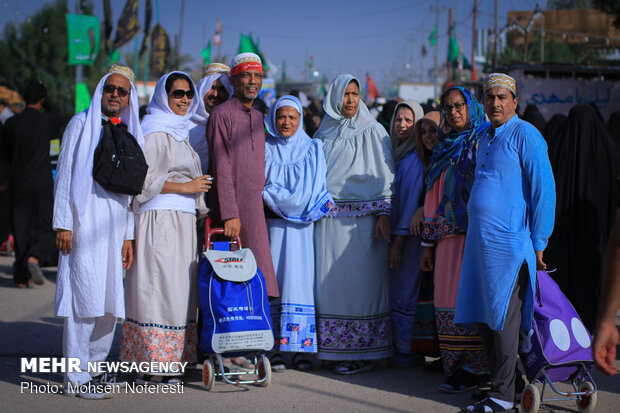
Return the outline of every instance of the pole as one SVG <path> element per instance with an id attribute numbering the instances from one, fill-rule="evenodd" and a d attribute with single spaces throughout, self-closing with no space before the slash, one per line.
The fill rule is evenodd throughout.
<path id="1" fill-rule="evenodd" d="M 477 0 L 474 0 L 473 5 L 473 9 L 472 32 L 472 51 L 471 55 L 472 77 L 472 82 L 478 79 L 474 79 L 476 71 L 475 68 L 475 62 L 476 46 L 477 40 L 476 31 L 477 9 Z"/>
<path id="2" fill-rule="evenodd" d="M 434 96 L 437 97 L 438 95 L 438 70 L 439 72 L 438 63 L 438 33 L 436 33 L 435 43 L 434 48 L 434 77 L 433 81 L 434 85 Z M 435 25 L 433 30 L 438 30 L 439 24 L 439 0 L 436 0 L 435 9 Z"/>
<path id="3" fill-rule="evenodd" d="M 83 79 L 83 65 L 79 64 L 80 65 L 76 65 L 76 86 L 78 83 L 82 83 Z M 77 13 L 75 14 L 83 14 L 82 3 L 82 1 L 79 1 L 76 8 L 77 8 Z"/>
<path id="4" fill-rule="evenodd" d="M 138 36 L 134 36 L 134 73 L 139 73 L 139 43 Z"/>
<path id="5" fill-rule="evenodd" d="M 498 22 L 499 4 L 499 0 L 495 0 L 494 11 L 494 30 L 493 53 L 493 69 L 497 68 L 498 60 L 498 51 L 499 41 Z"/>
<path id="6" fill-rule="evenodd" d="M 544 10 L 542 14 L 541 29 L 541 33 L 540 31 L 541 37 L 541 41 L 540 50 L 541 48 L 540 55 L 540 62 L 543 63 L 544 61 L 544 41 L 545 37 L 544 22 Z"/>
<path id="7" fill-rule="evenodd" d="M 184 14 L 184 8 L 185 0 L 181 0 L 180 15 L 180 20 L 179 33 L 177 37 L 176 58 L 176 66 L 177 70 L 180 70 L 180 58 L 181 54 L 180 52 L 182 41 L 183 26 Z"/>
<path id="8" fill-rule="evenodd" d="M 145 60 L 143 77 L 143 81 L 144 95 L 145 99 L 144 102 L 147 103 L 150 101 L 148 94 L 148 90 L 147 85 L 148 79 L 149 65 L 150 59 L 148 47 L 144 58 Z"/>
<path id="9" fill-rule="evenodd" d="M 18 20 L 19 10 L 18 12 L 19 5 L 19 1 L 17 0 L 15 0 L 14 15 L 14 24 L 16 32 L 18 32 L 19 33 L 17 29 L 18 29 Z"/>
<path id="10" fill-rule="evenodd" d="M 446 71 L 447 75 L 446 77 L 446 81 L 451 81 L 452 79 L 452 67 L 451 63 L 449 59 L 450 55 L 450 44 L 452 37 L 452 29 L 453 31 L 452 22 L 452 8 L 448 8 L 448 51 L 446 59 Z"/>

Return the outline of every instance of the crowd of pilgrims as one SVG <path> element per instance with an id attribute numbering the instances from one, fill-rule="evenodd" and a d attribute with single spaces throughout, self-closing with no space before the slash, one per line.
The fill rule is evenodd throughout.
<path id="1" fill-rule="evenodd" d="M 314 102 L 303 108 L 297 96 L 282 96 L 264 114 L 267 133 L 264 200 L 273 261 L 282 301 L 272 301 L 274 320 L 277 343 L 272 365 L 278 370 L 284 369 L 281 352 L 294 352 L 293 366 L 302 369 L 312 368 L 305 355 L 314 354 L 337 373 L 350 374 L 371 370 L 387 358 L 392 367 L 424 365 L 424 355 L 440 356 L 430 369 L 439 367 L 447 377 L 440 390 L 451 393 L 468 391 L 489 380 L 483 346 L 477 333 L 453 322 L 467 227 L 467 195 L 472 188 L 478 138 L 489 131 L 483 108 L 470 90 L 454 85 L 443 92 L 438 104 L 390 101 L 375 118 L 360 99 L 360 81 L 350 75 L 340 75 L 333 81 L 323 101 L 323 114 Z M 521 117 L 535 126 L 546 139 L 557 188 L 556 225 L 544 257 L 550 269 L 558 269 L 552 274 L 591 331 L 595 324 L 600 284 L 601 262 L 618 204 L 618 166 L 620 142 L 620 113 L 612 113 L 606 129 L 602 116 L 594 105 L 578 104 L 566 115 L 556 114 L 547 123 L 535 106 L 528 106 Z M 324 204 L 326 194 L 334 200 L 332 208 L 324 214 L 315 210 Z M 314 122 L 305 122 L 308 117 L 323 117 L 316 131 Z M 294 334 L 285 330 L 290 323 L 301 326 Z M 304 315 L 290 313 L 293 307 L 304 306 Z M 278 124 L 278 120 L 295 117 L 291 122 Z"/>
<path id="2" fill-rule="evenodd" d="M 345 73 L 334 78 L 321 104 L 298 93 L 280 97 L 268 107 L 257 98 L 254 107 L 263 110 L 266 136 L 264 206 L 274 275 L 264 270 L 269 292 L 276 346 L 271 355 L 273 371 L 285 371 L 285 364 L 301 370 L 311 370 L 318 360 L 341 375 L 371 370 L 387 361 L 394 368 L 420 366 L 444 372 L 446 379 L 439 389 L 450 393 L 470 391 L 489 380 L 487 361 L 478 332 L 453 322 L 468 223 L 467 200 L 473 183 L 478 141 L 490 126 L 476 96 L 469 89 L 453 85 L 443 92 L 438 103 L 421 105 L 412 101 L 389 101 L 376 117 L 360 98 L 360 81 Z M 195 224 L 207 215 L 210 198 L 170 193 L 153 204 L 154 194 L 165 193 L 171 177 L 197 179 L 210 173 L 215 154 L 208 135 L 217 132 L 218 125 L 208 121 L 214 108 L 234 96 L 226 65 L 211 64 L 197 85 L 183 72 L 172 72 L 160 78 L 141 124 L 149 170 L 143 192 L 134 198 L 135 226 L 135 260 L 126 277 L 126 314 L 121 343 L 121 359 L 132 361 L 148 358 L 158 361 L 197 361 L 197 283 L 177 281 L 187 273 L 186 261 L 196 264 L 199 256 L 193 248 L 200 236 Z M 594 327 L 599 293 L 602 257 L 618 205 L 618 157 L 620 145 L 620 112 L 613 113 L 606 124 L 595 106 L 578 103 L 567 115 L 555 114 L 547 123 L 535 106 L 528 106 L 520 117 L 534 125 L 545 138 L 556 184 L 555 227 L 544 255 L 549 268 L 558 268 L 553 276 L 591 331 Z M 150 333 L 139 327 L 142 320 L 159 320 L 161 324 L 186 326 L 175 336 L 144 337 Z M 242 357 L 225 360 L 228 369 L 252 368 L 251 362 Z M 160 246 L 150 242 L 160 234 L 167 234 Z M 167 203 L 174 203 L 176 211 L 165 211 Z M 435 357 L 431 364 L 423 356 Z"/>

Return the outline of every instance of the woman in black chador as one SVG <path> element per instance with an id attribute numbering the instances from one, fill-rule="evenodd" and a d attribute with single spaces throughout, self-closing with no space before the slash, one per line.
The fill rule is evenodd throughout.
<path id="1" fill-rule="evenodd" d="M 578 104 L 573 107 L 569 113 L 563 136 L 552 140 L 549 144 L 549 155 L 555 178 L 557 199 L 555 228 L 545 252 L 545 257 L 549 268 L 557 268 L 557 272 L 552 274 L 555 280 L 572 303 L 588 328 L 592 331 L 595 321 L 600 292 L 601 265 L 609 234 L 615 220 L 617 204 L 617 181 L 620 163 L 620 156 L 605 127 L 591 106 L 586 104 Z"/>

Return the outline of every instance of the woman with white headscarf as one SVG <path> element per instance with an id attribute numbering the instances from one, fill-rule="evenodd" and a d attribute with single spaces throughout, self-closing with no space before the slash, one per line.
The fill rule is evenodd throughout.
<path id="1" fill-rule="evenodd" d="M 390 139 L 384 128 L 372 117 L 364 104 L 360 101 L 359 80 L 347 73 L 337 77 L 329 87 L 323 105 L 326 115 L 314 137 L 323 142 L 327 168 L 327 189 L 334 198 L 335 206 L 315 225 L 316 299 L 318 330 L 318 359 L 341 362 L 335 367 L 338 374 L 352 374 L 373 369 L 372 361 L 392 356 L 392 342 L 387 247 L 390 240 L 389 218 L 395 169 Z"/>
<path id="2" fill-rule="evenodd" d="M 322 141 L 310 139 L 303 129 L 303 108 L 298 98 L 287 95 L 277 100 L 265 120 L 266 128 L 270 135 L 266 139 L 266 164 L 265 168 L 266 182 L 262 197 L 268 208 L 266 212 L 271 250 L 281 297 L 271 303 L 273 323 L 280 351 L 297 352 L 293 359 L 293 366 L 300 370 L 309 370 L 313 367 L 303 354 L 317 353 L 314 295 L 315 270 L 314 257 L 314 222 L 324 216 L 334 203 L 327 190 L 325 181 L 326 169 Z M 271 359 L 274 371 L 283 370 L 283 357 L 277 353 Z"/>
<path id="3" fill-rule="evenodd" d="M 202 194 L 210 188 L 209 176 L 202 175 L 199 157 L 189 144 L 189 120 L 198 106 L 193 81 L 184 72 L 172 72 L 159 79 L 142 124 L 142 131 L 145 137 L 144 152 L 149 168 L 142 193 L 134 198 L 133 208 L 135 213 L 135 263 L 126 276 L 126 315 L 121 342 L 121 359 L 136 362 L 194 362 L 196 358 L 197 337 L 196 328 L 197 300 L 196 283 L 197 271 L 196 218 L 207 214 Z M 139 376 L 137 381 L 170 384 L 178 383 L 180 371 L 161 371 L 157 376 L 149 375 Z"/>
<path id="4" fill-rule="evenodd" d="M 394 199 L 392 213 L 390 219 L 392 236 L 389 252 L 389 258 L 393 330 L 396 356 L 391 363 L 395 368 L 412 366 L 415 360 L 411 348 L 417 304 L 420 288 L 420 261 L 422 250 L 419 237 L 410 234 L 410 222 L 416 211 L 420 206 L 423 195 L 423 186 L 424 164 L 416 150 L 415 123 L 425 115 L 422 108 L 417 102 L 407 101 L 396 105 L 390 124 L 390 134 L 397 170 L 394 188 Z"/>

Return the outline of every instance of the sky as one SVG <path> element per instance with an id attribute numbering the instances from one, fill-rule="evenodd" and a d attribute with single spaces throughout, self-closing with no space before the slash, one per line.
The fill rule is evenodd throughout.
<path id="1" fill-rule="evenodd" d="M 200 53 L 215 30 L 216 18 L 220 18 L 223 27 L 222 53 L 230 59 L 237 51 L 240 33 L 250 34 L 260 39 L 260 47 L 269 61 L 277 67 L 276 80 L 280 79 L 282 63 L 286 60 L 286 73 L 289 78 L 302 79 L 305 74 L 305 63 L 309 56 L 314 56 L 314 69 L 321 77 L 324 73 L 330 78 L 340 73 L 351 73 L 359 77 L 369 73 L 380 87 L 388 83 L 395 73 L 406 73 L 411 80 L 428 82 L 428 71 L 433 65 L 434 48 L 429 47 L 428 40 L 435 23 L 435 6 L 439 3 L 438 60 L 444 62 L 447 52 L 448 9 L 456 6 L 452 13 L 456 22 L 456 30 L 461 36 L 463 48 L 470 61 L 473 0 L 317 0 L 303 1 L 295 0 L 235 1 L 185 0 L 181 52 L 194 56 L 196 67 L 202 61 Z M 22 22 L 50 0 L 0 0 L 0 26 L 15 20 Z M 181 17 L 181 0 L 153 0 L 154 9 L 158 2 L 159 13 L 154 13 L 154 22 L 159 16 L 159 22 L 167 31 L 172 41 L 179 32 Z M 500 29 L 505 25 L 507 12 L 517 10 L 534 10 L 537 0 L 499 0 L 499 14 L 498 25 Z M 494 0 L 478 0 L 477 28 L 492 28 L 494 20 Z M 115 26 L 126 0 L 110 0 Z M 95 14 L 103 20 L 103 0 L 94 0 Z M 139 0 L 139 20 L 143 25 L 145 0 Z M 68 0 L 70 12 L 75 12 L 79 0 Z M 133 43 L 123 47 L 123 52 L 133 51 Z M 421 53 L 423 44 L 428 49 L 427 57 L 423 58 Z"/>

